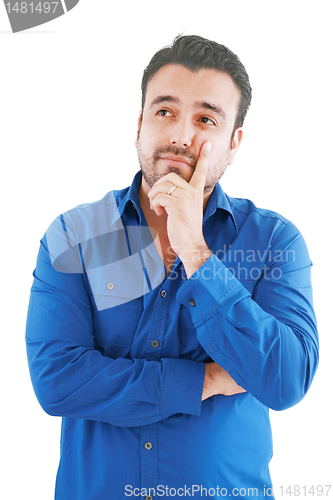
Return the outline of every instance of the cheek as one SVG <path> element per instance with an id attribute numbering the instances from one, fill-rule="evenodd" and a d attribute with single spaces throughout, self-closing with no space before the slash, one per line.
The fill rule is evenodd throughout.
<path id="1" fill-rule="evenodd" d="M 161 145 L 161 140 L 159 132 L 152 126 L 145 124 L 141 126 L 140 137 L 141 148 L 151 152 L 158 146 Z"/>
<path id="2" fill-rule="evenodd" d="M 213 178 L 218 177 L 220 176 L 222 172 L 224 172 L 228 165 L 230 156 L 230 153 L 228 149 L 229 148 L 225 149 L 219 148 L 217 152 L 215 149 L 215 154 L 210 157 L 209 170 L 207 174 L 207 177 Z"/>
<path id="3" fill-rule="evenodd" d="M 212 151 L 214 158 L 215 162 L 217 162 L 223 158 L 225 158 L 230 152 L 230 142 L 226 139 L 222 139 L 213 143 L 213 151 Z"/>
<path id="4" fill-rule="evenodd" d="M 216 163 L 219 159 L 225 152 L 227 148 L 228 144 L 225 138 L 221 136 L 222 135 L 215 130 L 210 130 L 209 132 L 205 131 L 199 130 L 196 134 L 192 141 L 192 147 L 198 157 L 202 146 L 204 142 L 210 141 L 212 144 L 212 150 L 210 156 L 212 159 L 212 163 Z"/>

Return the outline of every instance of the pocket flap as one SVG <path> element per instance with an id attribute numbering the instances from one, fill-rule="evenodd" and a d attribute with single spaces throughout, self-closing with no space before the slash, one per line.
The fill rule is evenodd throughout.
<path id="1" fill-rule="evenodd" d="M 115 262 L 96 268 L 87 270 L 87 274 L 98 311 L 119 305 L 140 297 L 149 292 L 149 287 L 145 275 L 139 253 L 135 254 Z"/>

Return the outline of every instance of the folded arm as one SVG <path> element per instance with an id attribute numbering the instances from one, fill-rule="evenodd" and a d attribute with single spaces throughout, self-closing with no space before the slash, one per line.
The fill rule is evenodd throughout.
<path id="1" fill-rule="evenodd" d="M 294 405 L 302 399 L 310 386 L 318 364 L 318 338 L 315 315 L 313 309 L 310 275 L 311 263 L 304 240 L 296 228 L 290 223 L 282 229 L 272 247 L 280 250 L 279 258 L 265 267 L 251 294 L 215 255 L 211 256 L 187 281 L 178 292 L 177 299 L 191 310 L 192 319 L 197 331 L 198 340 L 212 359 L 228 372 L 238 385 L 249 392 L 261 402 L 272 409 L 281 410 Z"/>
<path id="2" fill-rule="evenodd" d="M 45 235 L 41 241 L 30 298 L 26 330 L 26 342 L 29 367 L 34 390 L 43 409 L 50 415 L 103 421 L 120 426 L 136 426 L 149 424 L 166 418 L 176 413 L 200 414 L 205 370 L 204 363 L 181 359 L 162 358 L 159 362 L 143 359 L 111 358 L 103 355 L 95 348 L 91 306 L 82 273 L 59 272 L 52 266 Z M 73 254 L 73 262 L 79 257 Z"/>

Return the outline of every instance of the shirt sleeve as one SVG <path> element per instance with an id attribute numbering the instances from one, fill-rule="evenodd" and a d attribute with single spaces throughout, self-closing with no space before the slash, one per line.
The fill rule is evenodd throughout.
<path id="1" fill-rule="evenodd" d="M 26 330 L 26 345 L 30 374 L 36 396 L 43 409 L 50 415 L 102 421 L 119 426 L 131 427 L 145 425 L 159 421 L 177 413 L 200 415 L 202 394 L 205 371 L 204 363 L 183 359 L 164 358 L 159 361 L 142 359 L 112 358 L 103 355 L 95 348 L 91 306 L 82 272 L 79 272 L 79 257 L 71 246 L 72 257 L 66 259 L 67 264 L 72 258 L 72 266 L 76 272 L 71 272 L 67 269 L 57 270 L 51 262 L 53 258 L 49 252 L 45 234 L 41 241 L 32 285 L 28 310 Z M 58 258 L 58 269 L 64 264 Z"/>
<path id="2" fill-rule="evenodd" d="M 317 368 L 319 348 L 316 321 L 313 306 L 310 272 L 312 266 L 304 239 L 295 226 L 288 222 L 280 232 L 272 246 L 272 254 L 278 257 L 266 264 L 251 294 L 214 253 L 184 284 L 178 292 L 177 299 L 184 305 L 189 307 L 199 342 L 214 361 L 224 368 L 237 383 L 266 406 L 276 410 L 283 410 L 296 404 L 303 398 L 310 386 Z"/>

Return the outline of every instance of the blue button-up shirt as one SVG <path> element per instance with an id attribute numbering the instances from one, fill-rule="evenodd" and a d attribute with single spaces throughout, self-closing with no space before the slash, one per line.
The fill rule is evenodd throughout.
<path id="1" fill-rule="evenodd" d="M 129 188 L 110 192 L 100 201 L 79 206 L 62 214 L 53 221 L 41 240 L 30 297 L 26 333 L 27 352 L 32 382 L 39 402 L 48 414 L 62 417 L 61 448 L 55 498 L 59 500 L 109 500 L 132 498 L 234 497 L 266 499 L 272 496 L 269 462 L 272 456 L 272 441 L 268 409 L 283 410 L 299 402 L 308 390 L 318 364 L 318 342 L 310 279 L 311 262 L 302 236 L 294 225 L 279 214 L 258 208 L 250 200 L 229 198 L 217 183 L 204 211 L 203 234 L 213 254 L 188 280 L 181 260 L 177 256 L 169 277 L 157 250 L 140 205 L 138 193 L 142 177 L 139 170 Z M 215 395 L 201 402 L 206 363 L 213 361 L 221 365 L 246 392 L 231 396 Z"/>

